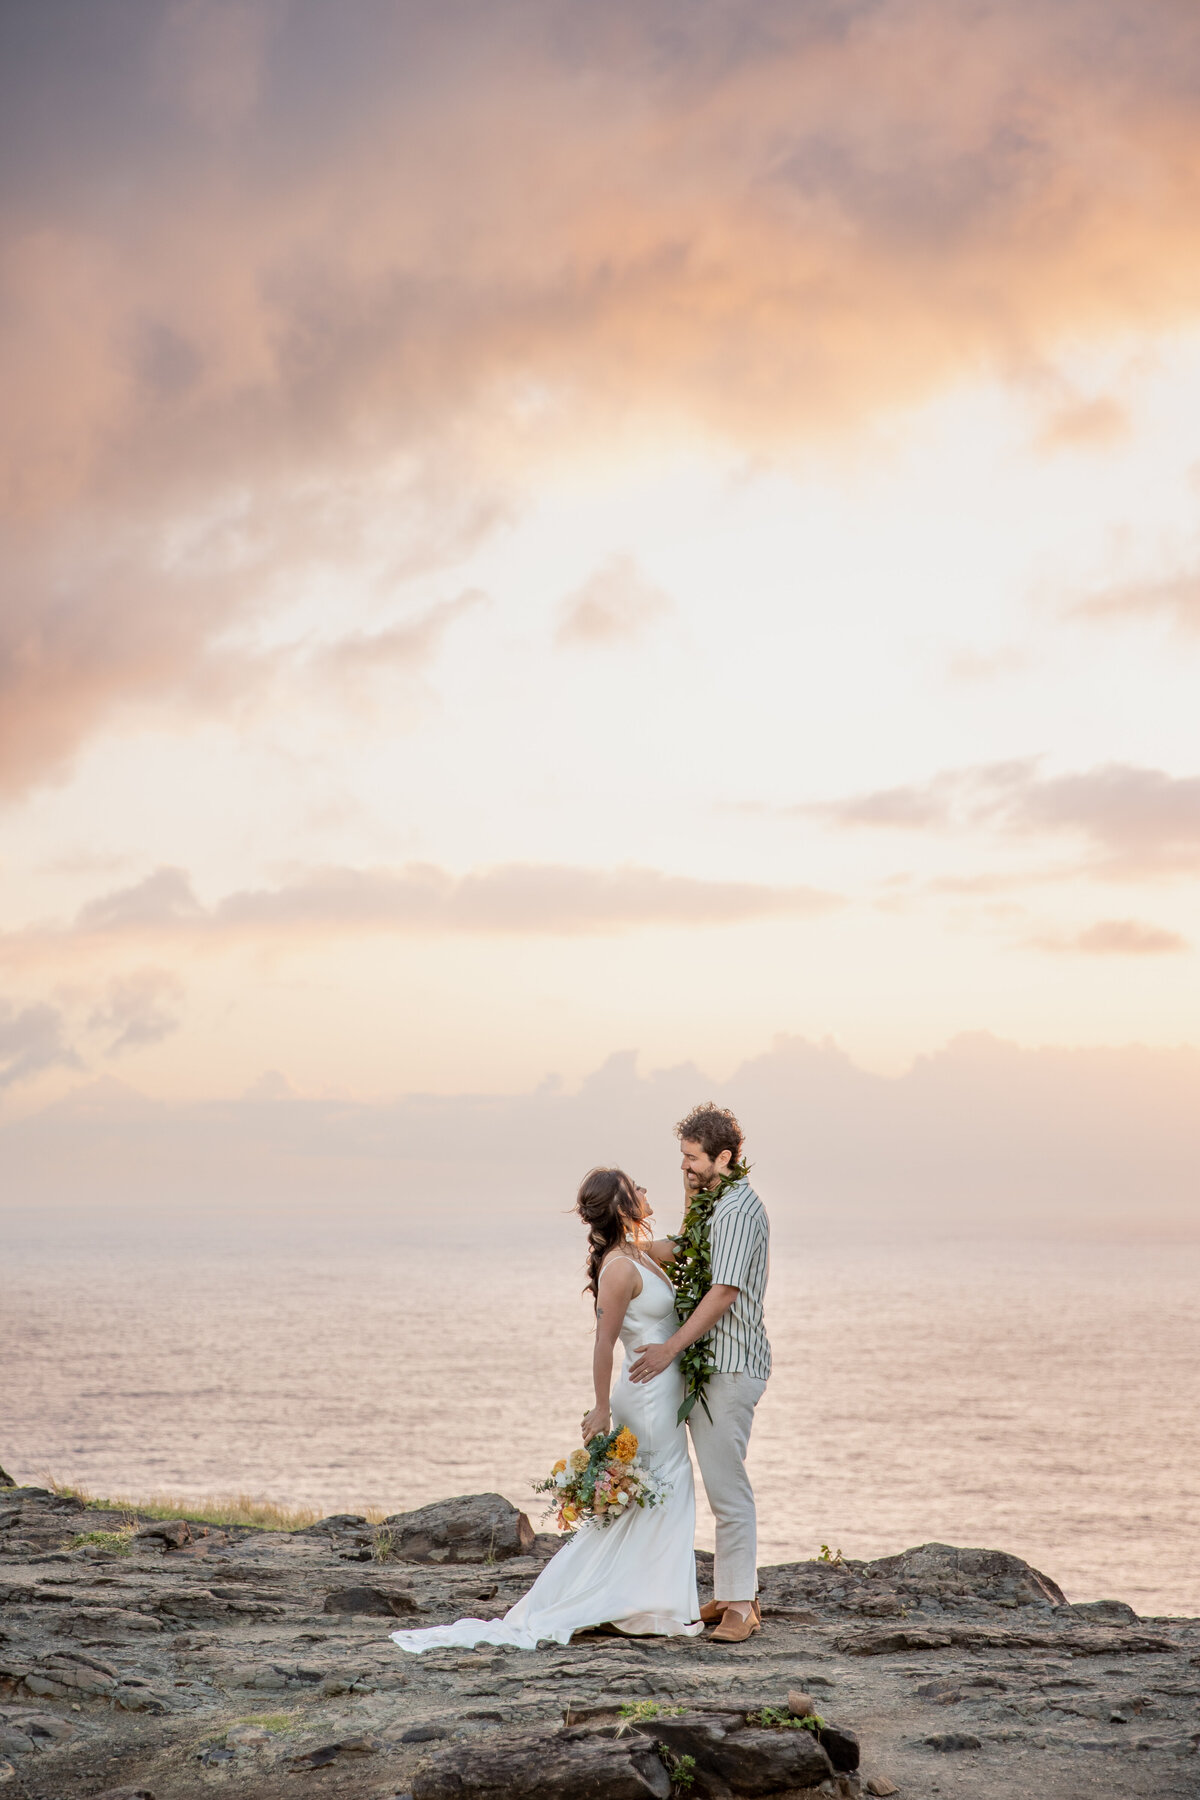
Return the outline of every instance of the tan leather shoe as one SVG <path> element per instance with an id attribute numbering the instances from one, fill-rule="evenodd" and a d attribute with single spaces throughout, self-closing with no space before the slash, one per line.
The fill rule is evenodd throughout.
<path id="1" fill-rule="evenodd" d="M 762 1629 L 759 1609 L 755 1601 L 749 1614 L 743 1616 L 731 1611 L 727 1607 L 720 1623 L 710 1635 L 708 1642 L 737 1643 L 746 1641 L 749 1637 Z"/>
<path id="2" fill-rule="evenodd" d="M 718 1622 L 722 1619 L 727 1608 L 734 1603 L 715 1600 L 706 1604 L 701 1608 L 699 1616 L 702 1622 L 709 1624 Z M 756 1618 L 761 1622 L 762 1615 L 759 1601 L 755 1598 L 751 1603 Z"/>
<path id="3" fill-rule="evenodd" d="M 699 1617 L 703 1623 L 708 1624 L 718 1622 L 723 1618 L 726 1608 L 732 1603 L 714 1600 L 704 1605 L 700 1610 Z M 754 1599 L 752 1603 L 755 1617 L 761 1622 L 761 1610 L 758 1600 Z"/>

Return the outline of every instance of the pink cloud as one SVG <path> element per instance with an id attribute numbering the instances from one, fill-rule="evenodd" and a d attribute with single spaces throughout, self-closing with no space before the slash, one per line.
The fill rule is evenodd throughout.
<path id="1" fill-rule="evenodd" d="M 66 1039 L 65 1021 L 59 1009 L 43 1002 L 19 1008 L 0 998 L 0 1092 L 22 1081 L 31 1079 L 48 1069 L 58 1067 L 81 1069 L 83 1065 L 78 1055 Z"/>
<path id="2" fill-rule="evenodd" d="M 443 566 L 508 510 L 539 468 L 608 432 L 640 425 L 756 450 L 849 431 L 968 373 L 1040 366 L 1063 340 L 1190 321 L 1198 262 L 1191 167 L 1197 140 L 1192 19 L 1174 0 L 1022 1 L 988 11 L 901 0 L 865 7 L 611 5 L 574 14 L 546 0 L 427 9 L 297 8 L 266 0 L 102 9 L 18 0 L 0 78 L 4 138 L 0 547 L 13 574 L 0 635 L 0 784 L 11 793 L 63 770 L 80 744 L 131 706 L 184 702 L 220 713 L 275 677 L 266 662 L 233 665 L 220 649 L 231 628 L 255 623 L 314 560 L 362 554 L 385 515 L 406 567 Z M 1120 425 L 1112 401 L 1083 401 L 1051 427 L 1059 441 L 1094 442 Z"/>
<path id="3" fill-rule="evenodd" d="M 1041 774 L 1037 758 L 941 773 L 925 782 L 869 792 L 830 802 L 801 805 L 792 810 L 838 827 L 922 831 L 945 834 L 988 833 L 1005 840 L 1069 839 L 1092 853 L 1091 872 L 1119 876 L 1166 874 L 1190 870 L 1200 864 L 1200 776 L 1174 776 L 1162 770 L 1117 763 L 1060 775 Z"/>
<path id="4" fill-rule="evenodd" d="M 574 591 L 565 596 L 560 605 L 556 640 L 561 647 L 604 647 L 634 641 L 674 609 L 670 597 L 647 579 L 631 556 L 613 556 Z"/>
<path id="5" fill-rule="evenodd" d="M 1034 947 L 1054 952 L 1106 956 L 1154 956 L 1179 953 L 1188 949 L 1187 940 L 1178 933 L 1134 919 L 1101 920 L 1072 934 L 1045 934 L 1032 940 Z"/>
<path id="6" fill-rule="evenodd" d="M 183 984 L 171 971 L 145 967 L 115 978 L 110 982 L 104 999 L 93 1011 L 88 1021 L 89 1029 L 103 1033 L 110 1038 L 104 1054 L 113 1056 L 159 1043 L 179 1027 L 180 1020 L 175 1008 L 183 993 Z"/>
<path id="7" fill-rule="evenodd" d="M 399 868 L 322 867 L 305 872 L 278 886 L 236 891 L 206 906 L 198 899 L 186 871 L 166 866 L 132 885 L 103 894 L 83 905 L 71 927 L 37 928 L 0 937 L 0 957 L 57 957 L 119 941 L 152 944 L 173 940 L 212 945 L 248 941 L 265 944 L 375 932 L 407 934 L 594 935 L 664 926 L 711 927 L 775 918 L 816 918 L 843 905 L 839 896 L 816 888 L 701 879 L 632 866 L 603 870 L 544 864 L 505 864 L 457 876 L 435 865 L 412 863 Z"/>
<path id="8" fill-rule="evenodd" d="M 550 1082 L 531 1092 L 435 1095 L 409 1092 L 381 1102 L 305 1098 L 276 1074 L 239 1099 L 151 1103 L 120 1083 L 89 1084 L 40 1113 L 0 1128 L 0 1196 L 31 1204 L 77 1206 L 84 1172 L 89 1208 L 154 1210 L 190 1223 L 191 1208 L 224 1203 L 243 1220 L 308 1212 L 346 1224 L 349 1207 L 422 1227 L 433 1208 L 454 1218 L 504 1205 L 507 1217 L 530 1219 L 567 1206 L 583 1171 L 600 1156 L 619 1160 L 646 1181 L 665 1225 L 675 1224 L 677 1162 L 671 1127 L 690 1105 L 710 1094 L 739 1113 L 760 1188 L 779 1231 L 829 1230 L 831 1221 L 885 1231 L 935 1227 L 957 1234 L 1056 1231 L 1200 1231 L 1195 1172 L 1200 1162 L 1200 1052 L 1194 1048 L 1019 1046 L 979 1032 L 957 1038 L 892 1079 L 870 1074 L 833 1044 L 786 1037 L 718 1083 L 692 1064 L 639 1073 L 633 1054 L 614 1055 L 573 1092 Z"/>

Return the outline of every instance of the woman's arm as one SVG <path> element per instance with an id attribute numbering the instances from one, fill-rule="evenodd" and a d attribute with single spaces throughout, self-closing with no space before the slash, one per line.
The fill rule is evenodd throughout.
<path id="1" fill-rule="evenodd" d="M 676 1259 L 677 1253 L 675 1237 L 667 1237 L 654 1240 L 649 1246 L 649 1252 L 662 1267 L 669 1267 Z M 685 1183 L 683 1197 L 683 1212 L 685 1217 L 692 1197 Z M 645 1195 L 645 1189 L 638 1191 Z"/>
<path id="2" fill-rule="evenodd" d="M 627 1256 L 619 1255 L 611 1258 L 602 1271 L 599 1279 L 596 1310 L 596 1329 L 593 1363 L 595 1405 L 582 1422 L 582 1437 L 585 1445 L 598 1433 L 611 1429 L 610 1395 L 615 1346 L 638 1275 L 636 1265 Z"/>

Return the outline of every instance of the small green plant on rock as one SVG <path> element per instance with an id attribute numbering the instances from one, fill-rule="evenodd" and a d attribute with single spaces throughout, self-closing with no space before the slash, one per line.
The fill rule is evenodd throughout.
<path id="1" fill-rule="evenodd" d="M 788 1729 L 805 1729 L 815 1734 L 824 1726 L 825 1721 L 823 1717 L 814 1713 L 798 1716 L 791 1713 L 787 1708 L 767 1706 L 757 1712 L 747 1715 L 749 1723 L 771 1728 Z"/>
<path id="2" fill-rule="evenodd" d="M 830 1545 L 822 1543 L 819 1556 L 816 1560 L 829 1565 L 837 1567 L 843 1566 L 843 1555 L 841 1549 L 831 1550 Z"/>
<path id="3" fill-rule="evenodd" d="M 659 1757 L 667 1771 L 671 1782 L 672 1794 L 677 1795 L 687 1794 L 694 1785 L 697 1765 L 694 1757 L 686 1753 L 676 1757 L 665 1744 L 659 1744 L 657 1748 Z"/>
<path id="4" fill-rule="evenodd" d="M 93 1545 L 115 1556 L 128 1556 L 131 1552 L 131 1542 L 135 1527 L 130 1526 L 115 1530 L 95 1530 L 76 1535 L 71 1541 L 70 1548 L 77 1549 L 87 1545 Z"/>
<path id="5" fill-rule="evenodd" d="M 380 1527 L 375 1532 L 371 1553 L 374 1561 L 387 1563 L 396 1559 L 396 1535 L 390 1528 Z"/>
<path id="6" fill-rule="evenodd" d="M 622 1703 L 619 1709 L 619 1717 L 633 1722 L 644 1721 L 666 1716 L 679 1716 L 687 1710 L 682 1706 L 667 1706 L 650 1699 L 642 1701 Z"/>

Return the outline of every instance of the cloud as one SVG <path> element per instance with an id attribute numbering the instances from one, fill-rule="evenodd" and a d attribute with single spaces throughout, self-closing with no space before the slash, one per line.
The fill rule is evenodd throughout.
<path id="1" fill-rule="evenodd" d="M 1188 950 L 1187 940 L 1175 932 L 1133 919 L 1100 921 L 1076 933 L 1066 936 L 1045 935 L 1032 940 L 1034 947 L 1058 953 L 1076 953 L 1107 956 L 1138 956 L 1172 954 Z"/>
<path id="2" fill-rule="evenodd" d="M 948 667 L 952 679 L 966 683 L 991 681 L 1027 670 L 1032 660 L 1028 653 L 1014 647 L 1005 647 L 989 651 L 960 651 L 951 657 Z"/>
<path id="3" fill-rule="evenodd" d="M 560 605 L 556 641 L 560 647 L 610 646 L 634 641 L 674 609 L 670 597 L 644 577 L 631 555 L 613 556 L 580 586 L 564 597 Z"/>
<path id="4" fill-rule="evenodd" d="M 282 1071 L 271 1069 L 263 1072 L 245 1091 L 243 1098 L 250 1102 L 272 1101 L 276 1102 L 293 1100 L 298 1098 L 297 1090 L 289 1079 Z"/>
<path id="5" fill-rule="evenodd" d="M 1047 452 L 1084 449 L 1106 449 L 1129 433 L 1131 423 L 1128 408 L 1111 396 L 1097 396 L 1090 398 L 1073 398 L 1057 408 L 1044 423 L 1037 437 L 1038 447 Z"/>
<path id="6" fill-rule="evenodd" d="M 447 630 L 468 613 L 489 603 L 487 597 L 480 589 L 468 589 L 453 599 L 434 605 L 422 616 L 381 631 L 353 633 L 305 651 L 295 652 L 302 674 L 322 689 L 333 683 L 347 693 L 360 692 L 365 684 L 382 676 L 413 673 L 424 668 L 438 649 Z"/>
<path id="7" fill-rule="evenodd" d="M 597 935 L 659 926 L 712 927 L 769 919 L 820 917 L 843 904 L 839 896 L 816 888 L 704 880 L 630 865 L 609 871 L 547 864 L 505 864 L 457 876 L 435 865 L 414 863 L 395 868 L 330 866 L 302 872 L 277 886 L 240 890 L 204 906 L 184 869 L 164 866 L 138 882 L 87 901 L 70 927 L 34 928 L 0 937 L 0 956 L 22 958 L 121 941 L 153 943 L 184 938 L 197 944 L 250 941 L 266 944 L 374 932 L 409 934 L 478 933 L 488 935 Z"/>
<path id="8" fill-rule="evenodd" d="M 113 1034 L 104 1052 L 110 1057 L 159 1043 L 178 1028 L 180 1022 L 173 1005 L 183 996 L 183 984 L 175 975 L 163 969 L 145 968 L 116 978 L 109 984 L 106 1000 L 94 1009 L 88 1021 L 89 1030 Z"/>
<path id="9" fill-rule="evenodd" d="M 1200 776 L 1175 776 L 1157 769 L 1115 763 L 1076 773 L 1043 775 L 1036 758 L 941 773 L 927 782 L 875 791 L 831 802 L 798 806 L 794 811 L 840 827 L 865 827 L 953 833 L 988 832 L 1012 841 L 1068 836 L 1092 852 L 1091 871 L 1109 876 L 1185 872 L 1200 865 Z"/>
<path id="10" fill-rule="evenodd" d="M 57 1008 L 44 1003 L 31 1005 L 18 1010 L 12 1003 L 0 999 L 0 1091 L 55 1067 L 81 1069 L 83 1065 L 79 1057 L 66 1040 L 64 1017 Z"/>
<path id="11" fill-rule="evenodd" d="M 1200 1233 L 1195 1174 L 1200 1158 L 1200 1049 L 1022 1047 L 979 1032 L 961 1036 L 891 1079 L 867 1073 L 833 1043 L 783 1037 L 720 1082 L 691 1064 L 639 1073 L 634 1054 L 615 1055 L 572 1092 L 550 1082 L 529 1093 L 409 1094 L 378 1102 L 307 1098 L 274 1078 L 240 1099 L 151 1103 L 119 1083 L 91 1084 L 37 1114 L 0 1128 L 0 1196 L 9 1204 L 79 1206 L 80 1183 L 108 1229 L 118 1209 L 133 1208 L 186 1227 L 199 1204 L 207 1221 L 216 1202 L 236 1211 L 238 1230 L 282 1214 L 293 1224 L 308 1212 L 345 1229 L 347 1218 L 369 1214 L 406 1232 L 460 1229 L 465 1211 L 485 1230 L 501 1205 L 507 1226 L 562 1216 L 584 1170 L 599 1161 L 620 1163 L 648 1186 L 663 1228 L 675 1228 L 679 1172 L 672 1123 L 708 1094 L 736 1110 L 746 1131 L 755 1177 L 780 1240 L 796 1242 L 812 1231 L 935 1229 L 991 1235 L 1051 1230 Z"/>
<path id="12" fill-rule="evenodd" d="M 922 0 L 611 4 L 565 11 L 556 0 L 338 9 L 246 0 L 84 7 L 71 0 L 10 0 L 0 19 L 0 215 L 6 275 L 0 326 L 0 546 L 10 578 L 0 637 L 0 788 L 11 794 L 61 773 L 89 736 L 147 704 L 226 711 L 272 676 L 267 663 L 230 654 L 315 569 L 445 568 L 578 445 L 640 433 L 769 451 L 844 434 L 969 375 L 1040 367 L 1062 343 L 1190 323 L 1200 264 L 1192 170 L 1199 137 L 1193 19 L 1176 0 L 1021 0 L 985 11 Z M 1094 442 L 1116 426 L 1115 403 L 1091 399 L 1050 428 L 1062 441 Z"/>
<path id="13" fill-rule="evenodd" d="M 1139 618 L 1160 616 L 1187 632 L 1200 631 L 1200 569 L 1192 569 L 1161 579 L 1117 585 L 1101 591 L 1071 609 L 1074 616 L 1097 621 L 1106 621 L 1115 618 Z"/>
<path id="14" fill-rule="evenodd" d="M 201 920 L 204 915 L 185 870 L 173 867 L 162 867 L 138 883 L 113 891 L 85 904 L 77 915 L 76 930 L 84 934 L 147 930 L 164 930 Z"/>
<path id="15" fill-rule="evenodd" d="M 321 526 L 322 501 L 309 509 L 263 494 L 254 523 L 245 519 L 244 498 L 187 532 L 165 513 L 158 529 L 94 510 L 41 532 L 0 519 L 0 545 L 9 578 L 9 600 L 0 616 L 0 794 L 16 795 L 42 780 L 60 776 L 87 737 L 119 717 L 232 715 L 250 702 L 266 704 L 300 694 L 305 703 L 358 705 L 368 684 L 421 672 L 435 657 L 447 630 L 486 598 L 475 588 L 406 615 L 380 630 L 352 632 L 323 642 L 283 641 L 266 650 L 253 641 L 261 627 L 288 599 L 301 572 L 308 578 L 342 556 L 352 567 L 361 548 L 344 526 Z M 372 568 L 360 585 L 399 587 L 464 552 L 494 515 L 443 513 L 440 500 L 418 483 L 406 494 L 376 489 L 373 501 L 394 507 L 411 570 L 393 560 L 382 576 Z"/>

